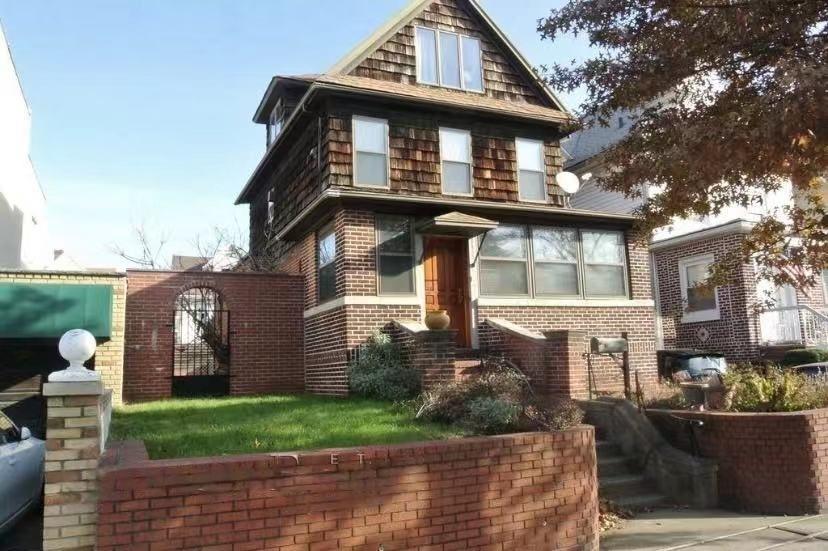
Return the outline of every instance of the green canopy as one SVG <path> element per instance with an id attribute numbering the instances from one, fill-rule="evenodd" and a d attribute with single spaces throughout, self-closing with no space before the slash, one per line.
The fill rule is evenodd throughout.
<path id="1" fill-rule="evenodd" d="M 52 284 L 15 283 L 0 282 L 0 338 L 58 338 L 66 331 L 77 328 L 86 329 L 99 338 L 111 337 L 113 290 L 112 285 Z"/>

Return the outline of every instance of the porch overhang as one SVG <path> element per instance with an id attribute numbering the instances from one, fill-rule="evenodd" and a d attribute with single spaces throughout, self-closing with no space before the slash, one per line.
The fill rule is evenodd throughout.
<path id="1" fill-rule="evenodd" d="M 432 235 L 457 236 L 469 238 L 473 238 L 494 229 L 498 227 L 498 222 L 486 218 L 470 215 L 455 211 L 428 218 L 418 223 L 415 228 L 417 233 Z"/>

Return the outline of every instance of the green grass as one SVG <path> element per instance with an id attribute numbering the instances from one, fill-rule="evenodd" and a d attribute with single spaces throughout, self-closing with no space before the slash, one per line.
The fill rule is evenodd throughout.
<path id="1" fill-rule="evenodd" d="M 283 395 L 242 398 L 178 399 L 123 406 L 114 411 L 110 436 L 114 440 L 143 439 L 151 459 L 274 452 L 381 444 L 389 444 L 450 438 L 462 435 L 456 427 L 415 421 L 409 412 L 390 403 L 364 399 L 343 399 L 312 396 Z"/>

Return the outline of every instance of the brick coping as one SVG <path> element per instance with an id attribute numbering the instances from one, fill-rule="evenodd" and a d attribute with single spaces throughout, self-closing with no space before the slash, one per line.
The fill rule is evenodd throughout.
<path id="1" fill-rule="evenodd" d="M 99 466 L 101 473 L 135 468 L 194 467 L 243 462 L 278 462 L 283 458 L 300 457 L 303 466 L 330 464 L 331 455 L 342 456 L 343 464 L 358 457 L 367 462 L 398 457 L 424 455 L 459 446 L 464 450 L 501 446 L 505 443 L 514 444 L 530 444 L 539 437 L 547 437 L 553 439 L 565 439 L 569 436 L 594 431 L 594 426 L 582 424 L 559 431 L 546 431 L 513 433 L 498 435 L 467 437 L 383 445 L 372 445 L 338 448 L 328 448 L 307 450 L 184 458 L 158 459 L 150 459 L 143 440 L 129 440 L 117 442 L 106 449 Z"/>
<path id="2" fill-rule="evenodd" d="M 126 271 L 103 271 L 99 270 L 95 271 L 84 271 L 74 270 L 70 271 L 52 270 L 23 270 L 1 269 L 0 275 L 38 275 L 61 276 L 84 277 L 106 277 L 123 278 L 127 276 Z"/>
<path id="3" fill-rule="evenodd" d="M 828 415 L 828 408 L 820 408 L 788 412 L 734 412 L 714 410 L 704 411 L 682 410 L 658 408 L 647 408 L 647 412 L 666 414 L 671 414 L 679 416 L 686 415 L 704 417 L 702 416 L 719 417 L 741 417 L 746 418 L 769 417 L 789 417 L 808 416 L 820 414 Z"/>
<path id="4" fill-rule="evenodd" d="M 284 278 L 303 279 L 303 275 L 292 274 L 285 272 L 267 272 L 245 271 L 204 271 L 182 270 L 152 269 L 127 269 L 124 275 L 128 276 L 129 273 L 158 274 L 187 274 L 195 276 L 201 276 L 205 277 L 216 276 L 220 277 L 237 276 L 279 277 Z"/>

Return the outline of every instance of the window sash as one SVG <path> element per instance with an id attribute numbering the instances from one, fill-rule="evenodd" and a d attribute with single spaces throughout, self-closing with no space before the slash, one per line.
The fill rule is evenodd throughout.
<path id="1" fill-rule="evenodd" d="M 682 292 L 685 303 L 685 312 L 691 313 L 708 312 L 718 310 L 718 304 L 715 287 L 708 289 L 701 287 L 696 287 L 696 283 L 703 283 L 707 276 L 700 280 L 695 277 L 691 277 L 691 270 L 701 268 L 705 274 L 709 273 L 712 262 L 709 258 L 703 258 L 695 261 L 691 260 L 682 264 Z"/>
<path id="2" fill-rule="evenodd" d="M 472 157 L 471 152 L 471 136 L 470 131 L 445 128 L 439 128 L 441 165 L 441 186 L 443 194 L 466 195 L 473 195 Z M 463 174 L 462 178 L 452 179 L 457 173 L 457 168 Z"/>
<path id="3" fill-rule="evenodd" d="M 417 82 L 426 84 L 439 85 L 439 76 L 440 66 L 438 49 L 436 37 L 437 34 L 436 30 L 425 27 L 417 27 L 415 30 L 415 37 Z M 428 76 L 425 75 L 425 67 L 424 60 L 428 59 L 433 65 L 428 72 Z M 430 44 L 430 51 L 425 51 L 424 44 Z"/>
<path id="4" fill-rule="evenodd" d="M 378 294 L 385 295 L 410 295 L 415 293 L 415 259 L 414 234 L 411 220 L 406 217 L 379 215 L 375 220 L 376 243 L 377 257 L 377 284 Z M 383 222 L 393 222 L 405 221 L 407 237 L 408 251 L 383 250 L 383 226 Z M 401 278 L 397 278 L 396 283 L 404 282 L 405 288 L 399 290 L 393 290 L 385 288 L 392 281 L 388 275 L 384 273 L 384 264 L 387 269 L 390 264 L 382 262 L 384 258 L 398 259 L 403 258 L 407 259 L 407 280 L 403 282 Z"/>
<path id="5" fill-rule="evenodd" d="M 537 140 L 532 140 L 521 138 L 516 138 L 515 143 L 518 171 L 518 180 L 519 196 L 521 200 L 543 202 L 547 200 L 545 157 L 544 155 L 544 142 Z M 531 181 L 526 177 L 531 174 L 538 176 L 537 181 Z M 531 189 L 529 185 L 537 185 L 539 189 Z"/>
<path id="6" fill-rule="evenodd" d="M 320 302 L 334 298 L 336 293 L 336 237 L 334 228 L 329 227 L 322 230 L 318 233 L 317 270 L 317 295 Z"/>
<path id="7" fill-rule="evenodd" d="M 483 74 L 482 45 L 480 39 L 448 31 L 443 31 L 428 27 L 415 27 L 415 49 L 416 77 L 418 83 L 464 90 L 479 93 L 484 92 L 485 86 Z M 444 73 L 444 58 L 446 54 L 442 41 L 442 37 L 454 37 L 454 44 L 456 48 L 456 54 L 450 57 L 455 58 L 457 71 L 452 71 L 451 78 L 456 76 L 457 84 L 447 82 Z M 436 53 L 436 80 L 428 80 L 424 75 L 424 70 L 423 60 L 427 55 L 419 45 L 426 40 L 433 43 L 433 49 Z M 476 43 L 476 47 L 467 55 L 464 45 Z M 469 69 L 465 67 L 464 59 L 474 62 L 473 68 Z M 434 59 L 429 51 L 427 57 Z"/>
<path id="8" fill-rule="evenodd" d="M 388 124 L 386 120 L 359 116 L 352 116 L 352 126 L 353 164 L 352 169 L 354 186 L 385 188 L 389 187 L 389 139 Z M 360 175 L 359 165 L 372 161 L 376 162 L 381 159 L 382 164 L 381 177 L 369 180 Z M 364 143 L 372 138 L 380 138 L 381 143 Z M 372 131 L 375 135 L 371 136 Z"/>

